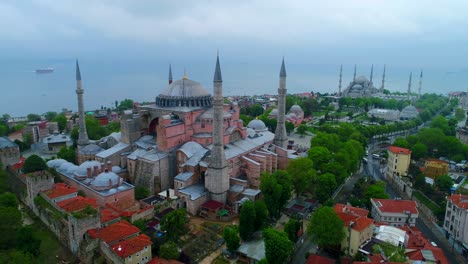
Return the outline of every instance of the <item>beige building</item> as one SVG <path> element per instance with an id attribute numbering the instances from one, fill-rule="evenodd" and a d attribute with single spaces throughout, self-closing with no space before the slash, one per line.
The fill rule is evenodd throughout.
<path id="1" fill-rule="evenodd" d="M 374 226 L 374 220 L 367 217 L 369 211 L 365 209 L 355 207 L 341 204 L 336 204 L 334 208 L 335 211 L 344 224 L 344 229 L 346 235 L 341 244 L 341 247 L 347 255 L 354 256 L 358 251 L 360 246 L 367 240 L 372 238 Z"/>
<path id="2" fill-rule="evenodd" d="M 20 155 L 19 146 L 6 137 L 0 137 L 0 165 L 3 168 L 7 167 L 5 166 L 13 165 L 19 162 L 20 160 Z"/>
<path id="3" fill-rule="evenodd" d="M 461 243 L 468 244 L 468 195 L 456 194 L 447 197 L 446 212 L 444 223 L 444 229 L 452 236 Z"/>
<path id="4" fill-rule="evenodd" d="M 387 178 L 392 179 L 396 176 L 405 176 L 408 174 L 408 170 L 411 160 L 411 151 L 408 149 L 394 146 L 390 146 L 388 152 L 388 165 Z"/>
<path id="5" fill-rule="evenodd" d="M 373 218 L 376 222 L 381 222 L 393 226 L 397 227 L 404 226 L 407 224 L 410 226 L 415 226 L 419 213 L 417 209 L 417 205 L 415 201 L 409 200 L 403 200 L 381 199 L 371 198 L 371 202 L 372 208 L 371 214 Z"/>

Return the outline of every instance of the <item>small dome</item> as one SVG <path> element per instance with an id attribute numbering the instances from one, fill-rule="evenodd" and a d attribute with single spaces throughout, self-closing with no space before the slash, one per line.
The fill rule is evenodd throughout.
<path id="1" fill-rule="evenodd" d="M 296 104 L 294 105 L 290 108 L 291 113 L 292 112 L 301 112 L 303 111 L 301 107 L 299 105 Z"/>
<path id="2" fill-rule="evenodd" d="M 62 159 L 53 159 L 55 160 L 51 160 L 46 163 L 48 167 L 57 169 L 59 167 L 65 162 L 67 162 L 66 160 Z"/>
<path id="3" fill-rule="evenodd" d="M 94 169 L 94 166 L 98 166 L 99 172 L 101 168 L 101 164 L 97 161 L 93 160 L 89 160 L 84 162 L 77 167 L 74 172 L 74 175 L 83 177 L 86 176 L 87 176 L 87 168 L 91 168 L 93 172 Z"/>
<path id="4" fill-rule="evenodd" d="M 256 131 L 256 132 L 263 131 L 267 130 L 265 123 L 261 120 L 258 119 L 254 119 L 248 123 L 247 127 L 252 129 Z"/>
<path id="5" fill-rule="evenodd" d="M 118 190 L 122 191 L 127 189 L 125 186 L 121 185 L 122 186 L 117 187 L 117 191 Z"/>
<path id="6" fill-rule="evenodd" d="M 117 190 L 113 188 L 109 190 L 108 191 L 109 194 L 113 194 L 117 192 Z"/>
<path id="7" fill-rule="evenodd" d="M 67 174 L 73 174 L 76 170 L 76 169 L 80 168 L 78 166 L 74 165 L 70 166 L 67 170 Z"/>
<path id="8" fill-rule="evenodd" d="M 278 114 L 278 108 L 277 110 L 276 108 L 272 110 L 269 115 L 273 116 L 277 116 Z"/>
<path id="9" fill-rule="evenodd" d="M 118 185 L 120 180 L 120 178 L 116 173 L 107 171 L 106 172 L 100 173 L 91 183 L 92 186 L 97 187 L 106 187 L 110 186 L 113 187 Z"/>
<path id="10" fill-rule="evenodd" d="M 69 168 L 74 166 L 73 164 L 68 162 L 65 162 L 61 164 L 60 167 L 59 166 L 57 170 L 62 173 L 66 173 Z"/>
<path id="11" fill-rule="evenodd" d="M 113 166 L 112 168 L 112 172 L 117 173 L 119 173 L 123 170 L 118 166 Z"/>

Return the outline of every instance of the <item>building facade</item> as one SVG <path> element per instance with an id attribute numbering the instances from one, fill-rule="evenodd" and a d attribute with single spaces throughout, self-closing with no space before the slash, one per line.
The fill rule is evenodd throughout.
<path id="1" fill-rule="evenodd" d="M 6 166 L 10 166 L 16 164 L 20 161 L 20 152 L 19 147 L 16 143 L 12 142 L 9 138 L 5 137 L 0 137 L 0 163 L 3 170 Z"/>
<path id="2" fill-rule="evenodd" d="M 452 236 L 458 241 L 462 243 L 468 244 L 468 195 L 457 194 L 453 194 L 450 196 L 446 197 L 447 202 L 446 206 L 446 210 L 443 228 Z"/>
<path id="3" fill-rule="evenodd" d="M 409 167 L 411 160 L 411 151 L 408 149 L 394 146 L 390 146 L 388 150 L 388 160 L 387 167 L 388 165 L 387 177 L 391 179 L 396 177 L 407 176 Z"/>
<path id="4" fill-rule="evenodd" d="M 415 201 L 409 200 L 402 200 L 380 199 L 372 198 L 371 201 L 372 211 L 371 209 L 371 214 L 373 218 L 376 222 L 381 222 L 393 226 L 398 227 L 407 225 L 411 226 L 415 226 L 419 213 L 417 209 L 417 205 Z"/>

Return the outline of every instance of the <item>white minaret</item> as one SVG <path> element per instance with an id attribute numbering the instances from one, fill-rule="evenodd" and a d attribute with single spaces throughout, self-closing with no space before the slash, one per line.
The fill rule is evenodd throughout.
<path id="1" fill-rule="evenodd" d="M 419 82 L 418 93 L 418 98 L 422 97 L 421 96 L 422 84 L 423 74 L 423 70 L 421 70 Z"/>
<path id="2" fill-rule="evenodd" d="M 380 89 L 382 93 L 384 92 L 385 78 L 386 69 L 386 65 L 384 63 L 383 73 L 382 80 L 382 84 Z"/>
<path id="3" fill-rule="evenodd" d="M 408 92 L 408 100 L 412 101 L 411 100 L 411 93 L 412 77 L 412 72 L 410 72 L 408 87 L 407 94 Z"/>
<path id="4" fill-rule="evenodd" d="M 83 146 L 89 144 L 89 139 L 87 134 L 84 109 L 83 96 L 84 91 L 82 88 L 81 74 L 80 72 L 78 60 L 76 60 L 76 76 L 77 88 L 76 90 L 78 102 L 79 122 L 79 137 L 77 141 L 77 145 L 79 146 Z"/>
<path id="5" fill-rule="evenodd" d="M 373 65 L 372 63 L 370 75 L 370 79 L 369 79 L 372 84 L 373 78 Z"/>
<path id="6" fill-rule="evenodd" d="M 224 101 L 222 90 L 222 78 L 219 60 L 219 54 L 217 58 L 213 83 L 214 85 L 213 108 L 213 144 L 210 157 L 211 157 L 207 172 L 205 178 L 205 187 L 208 191 L 211 199 L 219 202 L 226 203 L 227 197 L 227 192 L 229 188 L 229 176 L 227 171 L 225 154 L 224 151 L 224 105 L 223 107 Z"/>
<path id="7" fill-rule="evenodd" d="M 279 78 L 280 77 L 279 81 L 278 96 L 278 110 L 277 125 L 274 140 L 274 144 L 280 147 L 285 148 L 287 147 L 287 136 L 285 124 L 286 100 L 286 95 L 287 91 L 286 86 L 286 73 L 284 61 L 283 57 Z"/>
<path id="8" fill-rule="evenodd" d="M 339 82 L 339 91 L 338 96 L 341 96 L 342 92 L 341 90 L 342 88 L 342 63 L 340 66 Z"/>

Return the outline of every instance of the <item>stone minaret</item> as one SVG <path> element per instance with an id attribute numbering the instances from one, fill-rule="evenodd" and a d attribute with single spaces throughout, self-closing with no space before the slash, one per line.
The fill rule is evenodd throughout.
<path id="1" fill-rule="evenodd" d="M 169 78 L 168 79 L 169 85 L 172 84 L 173 80 L 172 74 L 171 63 L 169 66 Z"/>
<path id="2" fill-rule="evenodd" d="M 384 92 L 385 78 L 386 69 L 386 65 L 384 63 L 383 73 L 382 80 L 382 84 L 380 89 L 382 93 Z"/>
<path id="3" fill-rule="evenodd" d="M 340 66 L 339 82 L 339 91 L 338 96 L 341 96 L 342 92 L 341 93 L 342 85 L 342 63 Z"/>
<path id="4" fill-rule="evenodd" d="M 354 70 L 353 81 L 357 80 L 356 79 L 356 65 L 355 63 Z"/>
<path id="5" fill-rule="evenodd" d="M 373 78 L 373 63 L 371 67 L 370 77 L 370 81 L 372 84 Z"/>
<path id="6" fill-rule="evenodd" d="M 214 82 L 213 111 L 213 145 L 211 150 L 210 161 L 205 179 L 205 187 L 208 191 L 211 199 L 219 202 L 226 203 L 227 197 L 227 192 L 229 188 L 229 176 L 227 171 L 225 154 L 224 151 L 224 118 L 223 120 L 224 112 L 224 100 L 222 90 L 222 78 L 219 60 L 219 54 L 217 58 L 213 84 Z"/>
<path id="7" fill-rule="evenodd" d="M 286 95 L 287 91 L 286 86 L 286 73 L 284 61 L 283 57 L 279 78 L 280 77 L 279 81 L 278 96 L 278 110 L 277 125 L 274 140 L 274 144 L 280 147 L 285 148 L 287 147 L 287 137 L 285 123 L 286 101 Z"/>
<path id="8" fill-rule="evenodd" d="M 412 101 L 411 100 L 411 93 L 412 77 L 412 72 L 410 72 L 408 87 L 407 94 L 408 92 L 408 100 Z"/>
<path id="9" fill-rule="evenodd" d="M 76 76 L 77 88 L 76 90 L 78 102 L 79 120 L 79 137 L 77 141 L 78 146 L 83 146 L 89 144 L 89 139 L 87 134 L 84 109 L 83 96 L 84 91 L 82 87 L 81 75 L 79 67 L 78 60 L 76 60 Z"/>
<path id="10" fill-rule="evenodd" d="M 422 84 L 423 74 L 423 70 L 421 70 L 419 82 L 418 93 L 418 98 L 422 97 L 421 96 Z"/>

